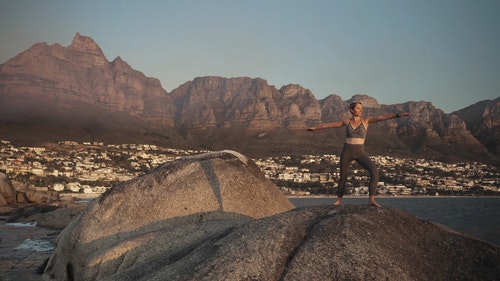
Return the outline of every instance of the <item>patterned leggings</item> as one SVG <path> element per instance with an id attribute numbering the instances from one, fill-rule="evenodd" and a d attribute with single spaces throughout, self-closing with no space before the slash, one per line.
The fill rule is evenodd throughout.
<path id="1" fill-rule="evenodd" d="M 354 160 L 360 164 L 364 168 L 369 172 L 370 176 L 369 191 L 369 195 L 372 196 L 376 195 L 376 190 L 378 182 L 378 171 L 376 166 L 366 154 L 364 150 L 364 145 L 353 144 L 349 144 L 345 143 L 343 148 L 340 159 L 340 179 L 338 185 L 337 197 L 343 197 L 345 191 L 345 187 L 350 168 L 350 163 Z"/>

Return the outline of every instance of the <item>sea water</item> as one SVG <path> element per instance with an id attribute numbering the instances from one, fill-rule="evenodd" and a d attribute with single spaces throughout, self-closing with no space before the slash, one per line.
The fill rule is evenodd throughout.
<path id="1" fill-rule="evenodd" d="M 439 223 L 465 234 L 488 242 L 500 246 L 500 197 L 381 197 L 376 199 L 380 205 L 398 208 L 414 215 L 422 219 Z M 314 197 L 296 197 L 288 199 L 297 207 L 326 204 L 332 204 L 336 198 Z M 367 204 L 369 198 L 349 198 L 347 197 L 343 199 L 342 204 Z"/>
<path id="2" fill-rule="evenodd" d="M 36 226 L 38 225 L 34 222 L 24 223 L 8 223 L 3 220 L 0 220 L 0 260 L 7 257 L 10 258 L 17 255 L 23 255 L 22 253 L 26 251 L 35 252 L 46 252 L 53 251 L 55 246 L 56 234 L 60 232 L 59 230 L 50 229 Z"/>

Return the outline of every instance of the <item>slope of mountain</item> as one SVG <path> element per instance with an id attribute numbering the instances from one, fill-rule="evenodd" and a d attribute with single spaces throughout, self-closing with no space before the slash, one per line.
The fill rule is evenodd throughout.
<path id="1" fill-rule="evenodd" d="M 482 101 L 453 113 L 459 116 L 466 124 L 469 131 L 495 155 L 500 155 L 500 98 L 493 100 L 488 100 Z"/>
<path id="2" fill-rule="evenodd" d="M 67 48 L 57 44 L 49 46 L 44 43 L 38 43 L 0 66 L 0 103 L 2 107 L 0 114 L 0 131 L 3 138 L 9 138 L 15 141 L 41 142 L 58 140 L 62 138 L 72 138 L 78 140 L 103 140 L 112 142 L 121 141 L 140 141 L 182 143 L 182 140 L 173 129 L 174 106 L 168 94 L 162 87 L 158 79 L 147 77 L 139 71 L 134 70 L 119 57 L 109 63 L 100 48 L 91 38 L 76 34 L 71 45 Z"/>
<path id="3" fill-rule="evenodd" d="M 311 125 L 349 117 L 348 104 L 354 100 L 363 102 L 366 115 L 392 113 L 404 111 L 411 113 L 411 117 L 380 122 L 370 126 L 367 150 L 372 153 L 423 157 L 448 161 L 467 159 L 482 161 L 498 161 L 498 101 L 486 101 L 452 114 L 446 114 L 426 101 L 389 105 L 379 104 L 374 98 L 358 94 L 345 102 L 336 94 L 317 101 L 312 92 L 298 85 L 289 84 L 278 89 L 259 78 L 198 77 L 181 85 L 169 93 L 162 88 L 159 80 L 147 77 L 142 73 L 133 69 L 119 56 L 109 63 L 100 48 L 91 38 L 76 34 L 70 46 L 36 44 L 0 66 L 0 138 L 30 144 L 62 140 L 103 141 L 110 143 L 139 142 L 174 147 L 200 147 L 214 150 L 233 149 L 254 157 L 279 154 L 338 153 L 343 141 L 343 129 L 329 130 L 311 133 L 304 130 Z"/>

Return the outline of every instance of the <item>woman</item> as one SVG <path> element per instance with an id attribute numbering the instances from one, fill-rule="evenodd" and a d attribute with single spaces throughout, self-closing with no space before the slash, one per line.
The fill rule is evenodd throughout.
<path id="1" fill-rule="evenodd" d="M 337 199 L 334 205 L 340 205 L 345 191 L 345 187 L 349 171 L 350 164 L 353 160 L 357 161 L 360 165 L 368 171 L 370 175 L 369 192 L 369 205 L 378 207 L 382 207 L 375 201 L 376 189 L 378 182 L 378 171 L 376 166 L 365 153 L 364 148 L 364 144 L 368 127 L 369 124 L 390 119 L 409 116 L 409 113 L 388 114 L 372 117 L 363 118 L 362 115 L 363 108 L 361 102 L 355 102 L 350 104 L 350 110 L 352 118 L 334 122 L 328 123 L 306 129 L 309 131 L 314 131 L 324 129 L 346 127 L 346 137 L 340 160 L 340 179 L 338 184 Z"/>

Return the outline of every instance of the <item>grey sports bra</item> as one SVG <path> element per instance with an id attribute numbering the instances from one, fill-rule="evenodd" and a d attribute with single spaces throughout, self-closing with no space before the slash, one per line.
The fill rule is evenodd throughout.
<path id="1" fill-rule="evenodd" d="M 362 138 L 364 139 L 366 137 L 367 131 L 365 126 L 363 122 L 355 129 L 352 126 L 350 120 L 348 124 L 346 124 L 346 137 L 349 138 Z"/>

